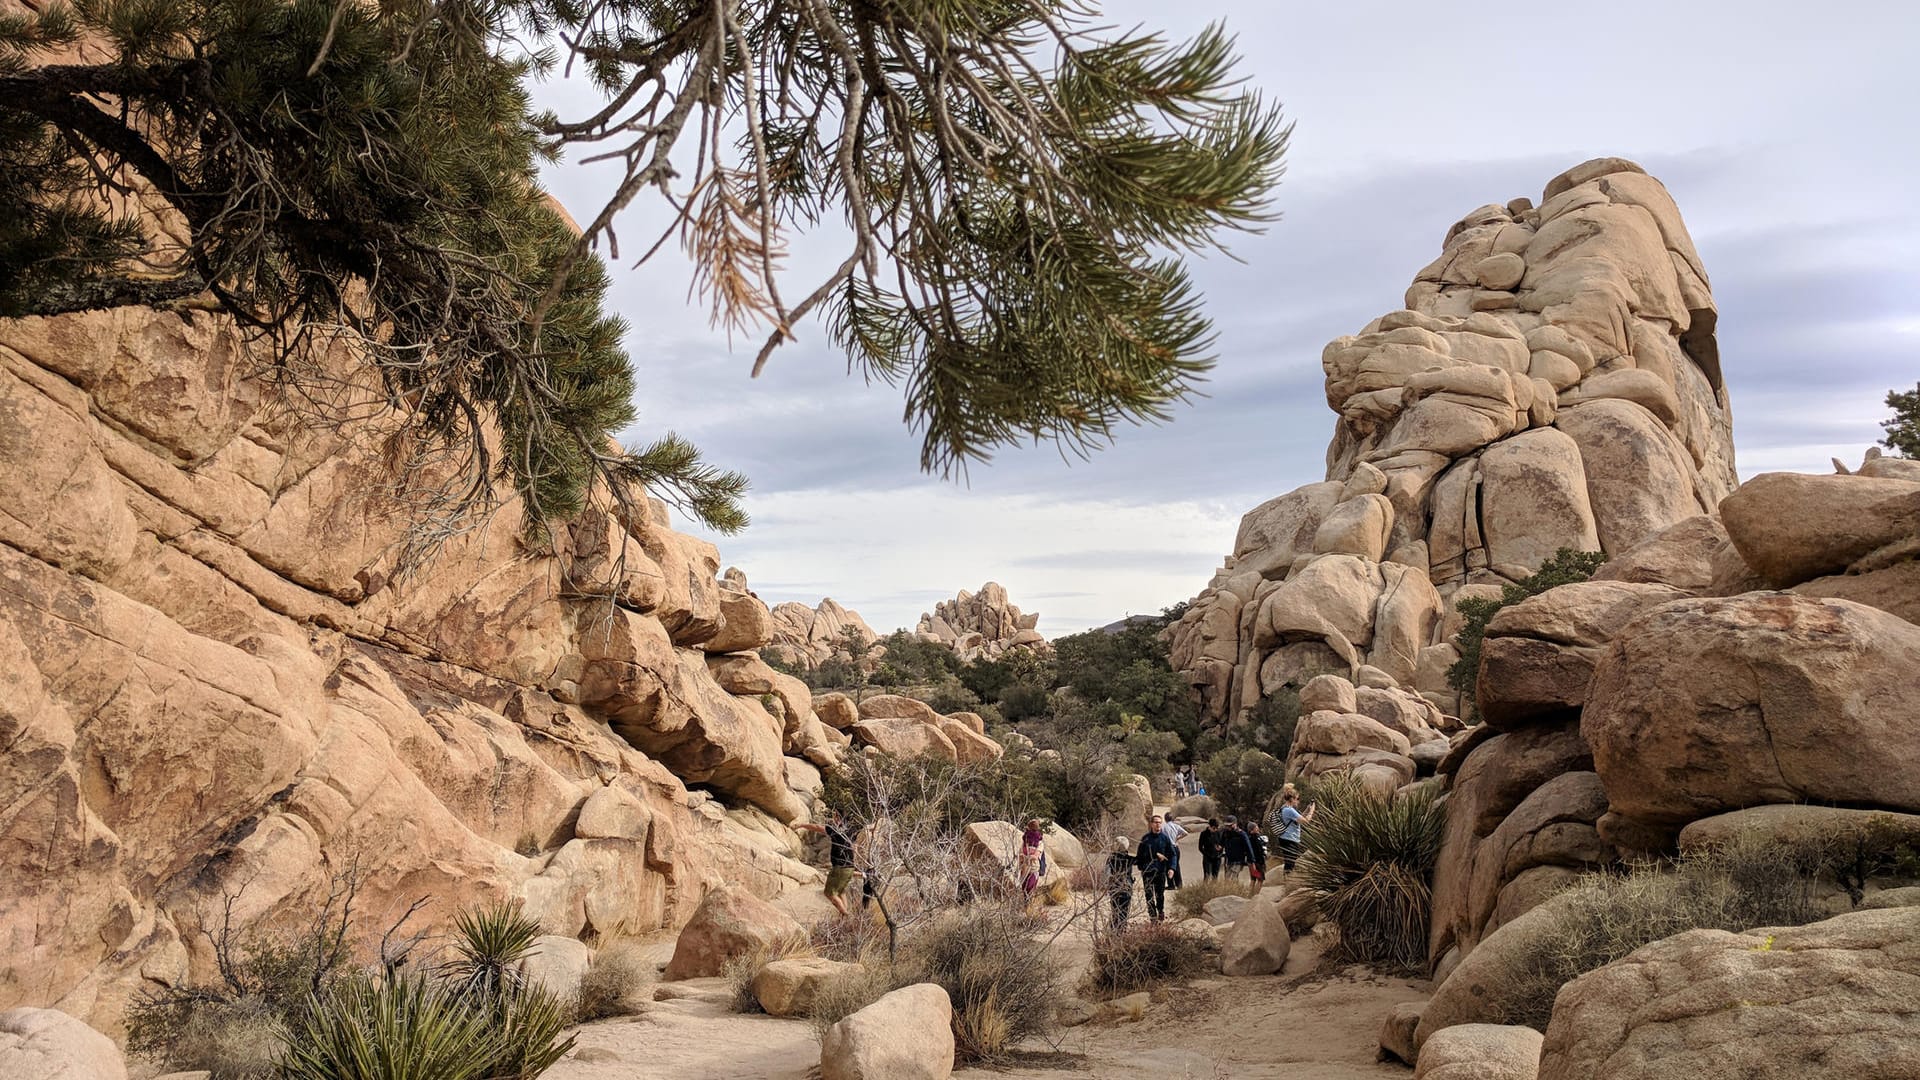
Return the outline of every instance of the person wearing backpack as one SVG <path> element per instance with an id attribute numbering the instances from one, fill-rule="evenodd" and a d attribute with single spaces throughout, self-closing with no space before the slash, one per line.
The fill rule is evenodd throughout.
<path id="1" fill-rule="evenodd" d="M 1207 826 L 1199 834 L 1198 845 L 1202 859 L 1203 880 L 1213 880 L 1220 877 L 1223 851 L 1222 838 L 1224 834 L 1218 818 L 1210 818 Z"/>
<path id="2" fill-rule="evenodd" d="M 1134 884 L 1135 857 L 1132 851 L 1133 845 L 1126 836 L 1118 836 L 1113 839 L 1113 848 L 1107 859 L 1107 886 L 1111 908 L 1112 928 L 1117 931 L 1124 929 L 1128 921 Z"/>
<path id="3" fill-rule="evenodd" d="M 1235 816 L 1229 815 L 1223 828 L 1223 834 L 1221 838 L 1226 875 L 1229 879 L 1238 880 L 1240 872 L 1249 865 L 1252 855 L 1246 834 Z"/>

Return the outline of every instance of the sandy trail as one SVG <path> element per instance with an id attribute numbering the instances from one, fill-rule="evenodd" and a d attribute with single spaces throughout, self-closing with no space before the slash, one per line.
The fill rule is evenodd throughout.
<path id="1" fill-rule="evenodd" d="M 1153 1007 L 1141 1021 L 1097 1021 L 1063 1031 L 1057 1049 L 1033 1043 L 1006 1069 L 962 1069 L 953 1075 L 974 1080 L 1059 1080 L 1066 1077 L 1169 1080 L 1351 1080 L 1409 1076 L 1406 1068 L 1374 1061 L 1380 1023 L 1395 1004 L 1427 997 L 1423 983 L 1363 974 L 1352 969 L 1329 977 L 1301 980 L 1278 977 L 1214 978 L 1157 992 Z M 545 1075 L 552 1080 L 608 1080 L 653 1077 L 681 1080 L 803 1080 L 818 1067 L 818 1044 L 806 1022 L 733 1014 L 717 1001 L 677 1000 L 651 1003 L 642 1015 L 581 1026 L 577 1050 Z"/>

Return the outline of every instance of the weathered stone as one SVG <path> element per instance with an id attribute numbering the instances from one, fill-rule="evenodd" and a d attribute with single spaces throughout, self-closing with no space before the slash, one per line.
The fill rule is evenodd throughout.
<path id="1" fill-rule="evenodd" d="M 1419 1049 L 1419 1061 L 1414 1073 L 1415 1080 L 1535 1080 L 1539 1073 L 1542 1034 L 1527 1027 L 1487 1024 L 1467 1024 L 1447 1028 L 1424 1042 Z"/>
<path id="2" fill-rule="evenodd" d="M 1274 903 L 1255 900 L 1242 907 L 1221 943 L 1221 971 L 1228 976 L 1266 975 L 1278 971 L 1286 962 L 1291 942 L 1286 922 Z"/>
<path id="3" fill-rule="evenodd" d="M 1341 713 L 1359 712 L 1355 687 L 1347 679 L 1334 675 L 1320 675 L 1306 682 L 1299 690 L 1300 708 L 1303 714 L 1320 711 L 1331 711 Z"/>
<path id="4" fill-rule="evenodd" d="M 805 941 L 805 929 L 787 914 L 738 887 L 722 884 L 710 890 L 677 938 L 673 954 L 663 974 L 666 979 L 675 980 L 722 975 L 729 960 L 796 941 Z"/>
<path id="5" fill-rule="evenodd" d="M 934 723 L 924 723 L 918 720 L 902 718 L 860 720 L 848 729 L 858 744 L 875 748 L 891 756 L 908 759 L 931 755 L 955 762 L 959 762 L 959 753 L 951 739 Z"/>
<path id="6" fill-rule="evenodd" d="M 529 984 L 541 986 L 561 1001 L 571 1000 L 578 994 L 583 979 L 592 961 L 593 950 L 575 938 L 549 934 L 536 937 L 528 954 L 517 963 L 517 969 Z"/>
<path id="7" fill-rule="evenodd" d="M 1661 584 L 1696 595 L 1705 594 L 1713 585 L 1714 573 L 1712 562 L 1714 554 L 1731 543 L 1717 517 L 1703 514 L 1688 518 L 1652 534 L 1624 552 L 1613 552 L 1591 580 Z"/>
<path id="8" fill-rule="evenodd" d="M 12 1080 L 125 1080 L 127 1073 L 123 1057 L 114 1042 L 66 1013 L 51 1009 L 22 1007 L 0 1012 L 0 1075 Z"/>
<path id="9" fill-rule="evenodd" d="M 1482 528 L 1490 564 L 1513 564 L 1536 569 L 1562 547 L 1586 552 L 1600 549 L 1579 448 L 1569 436 L 1551 428 L 1522 433 L 1488 447 L 1479 460 L 1482 483 Z"/>
<path id="10" fill-rule="evenodd" d="M 752 979 L 752 989 L 761 1009 L 770 1016 L 789 1018 L 807 1017 L 822 986 L 836 979 L 846 977 L 860 970 L 860 965 L 832 960 L 822 957 L 800 957 L 776 960 L 761 967 Z"/>
<path id="11" fill-rule="evenodd" d="M 1379 1044 L 1383 1059 L 1389 1058 L 1411 1066 L 1417 1059 L 1413 1038 L 1421 1010 L 1421 1004 L 1417 1002 L 1403 1002 L 1394 1006 L 1383 1022 L 1379 1037 Z"/>
<path id="12" fill-rule="evenodd" d="M 1787 588 L 1818 577 L 1841 573 L 1885 551 L 1907 561 L 1920 556 L 1920 483 L 1858 476 L 1819 476 L 1791 473 L 1767 473 L 1748 481 L 1721 502 L 1720 514 L 1728 535 L 1747 565 L 1775 588 Z M 1878 569 L 1878 565 L 1859 566 L 1859 570 Z"/>
<path id="13" fill-rule="evenodd" d="M 1910 1073 L 1911 1048 L 1920 1032 L 1911 1003 L 1920 995 L 1920 909 L 1908 907 L 1850 913 L 1810 926 L 1761 929 L 1741 934 L 1699 929 L 1658 941 L 1567 984 L 1558 995 L 1540 1056 L 1541 1080 L 1623 1080 L 1628 1077 L 1681 1076 L 1706 1080 L 1791 1080 L 1811 1076 L 1892 1076 Z"/>
<path id="14" fill-rule="evenodd" d="M 816 714 L 822 722 L 837 730 L 844 730 L 850 727 L 860 719 L 860 714 L 852 699 L 843 694 L 831 693 L 814 700 L 813 705 Z"/>
<path id="15" fill-rule="evenodd" d="M 925 982 L 893 991 L 831 1026 L 822 1038 L 821 1080 L 946 1080 L 952 1072 L 955 1044 L 952 1029 L 952 1004 L 944 988 Z"/>

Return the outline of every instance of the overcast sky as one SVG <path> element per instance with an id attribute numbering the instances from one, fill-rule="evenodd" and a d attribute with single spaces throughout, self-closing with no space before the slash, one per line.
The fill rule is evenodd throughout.
<path id="1" fill-rule="evenodd" d="M 1920 147 L 1913 108 L 1920 102 L 1920 4 L 1693 0 L 1495 7 L 1399 2 L 1311 3 L 1128 0 L 1104 5 L 1112 22 L 1188 34 L 1217 19 L 1237 34 L 1248 77 L 1298 125 L 1276 203 L 1284 219 L 1195 268 L 1219 334 L 1219 364 L 1201 398 L 1164 426 L 1129 429 L 1102 455 L 1068 464 L 1050 446 L 1004 451 L 960 485 L 922 477 L 897 391 L 852 379 L 817 325 L 777 352 L 760 380 L 746 377 L 759 337 L 730 344 L 686 298 L 686 265 L 670 250 L 644 268 L 615 267 L 612 302 L 634 325 L 627 342 L 639 374 L 637 442 L 669 428 L 693 439 L 714 462 L 749 473 L 751 528 L 714 541 L 766 601 L 838 599 L 881 630 L 910 625 L 937 600 L 997 579 L 1050 637 L 1166 606 L 1196 594 L 1230 547 L 1240 515 L 1262 500 L 1321 478 L 1334 417 L 1323 401 L 1318 357 L 1325 342 L 1397 307 L 1414 272 L 1437 255 L 1447 226 L 1472 207 L 1539 192 L 1549 177 L 1587 158 L 1612 154 L 1637 160 L 1674 192 L 1712 279 L 1741 476 L 1777 469 L 1830 472 L 1833 455 L 1855 463 L 1878 436 L 1886 390 L 1920 380 Z M 550 170 L 549 184 L 578 214 L 598 208 L 604 172 L 567 163 Z M 551 102 L 579 101 L 568 86 L 548 86 Z M 642 232 L 637 219 L 620 231 L 631 247 Z"/>

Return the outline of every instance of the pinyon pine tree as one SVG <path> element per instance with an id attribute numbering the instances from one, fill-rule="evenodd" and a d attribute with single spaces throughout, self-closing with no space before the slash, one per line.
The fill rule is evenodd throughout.
<path id="1" fill-rule="evenodd" d="M 676 239 L 718 324 L 767 331 L 754 371 L 813 314 L 864 376 L 902 386 L 925 469 L 949 476 L 1005 444 L 1044 439 L 1081 454 L 1106 443 L 1119 423 L 1163 419 L 1209 369 L 1212 333 L 1181 259 L 1264 221 L 1288 137 L 1277 110 L 1238 83 L 1230 38 L 1213 28 L 1188 41 L 1095 29 L 1098 7 L 1085 0 L 82 0 L 1 6 L 0 89 L 0 316 L 50 314 L 133 303 L 218 309 L 256 337 L 269 372 L 299 392 L 326 375 L 315 357 L 343 343 L 372 367 L 417 442 L 449 451 L 460 467 L 444 505 L 456 517 L 489 508 L 496 477 L 512 481 L 536 521 L 564 518 L 638 480 L 722 531 L 741 527 L 743 478 L 705 465 L 692 446 L 670 434 L 635 452 L 609 439 L 633 422 L 634 377 L 596 250 L 618 259 L 617 218 L 643 192 L 669 200 L 673 224 L 641 254 L 642 262 Z M 577 231 L 539 189 L 537 167 L 570 149 L 620 168 L 614 196 Z M 790 301 L 780 267 L 788 236 L 819 226 L 847 243 L 838 267 Z M 565 64 L 602 92 L 600 104 L 579 116 L 535 112 L 528 86 Z"/>

